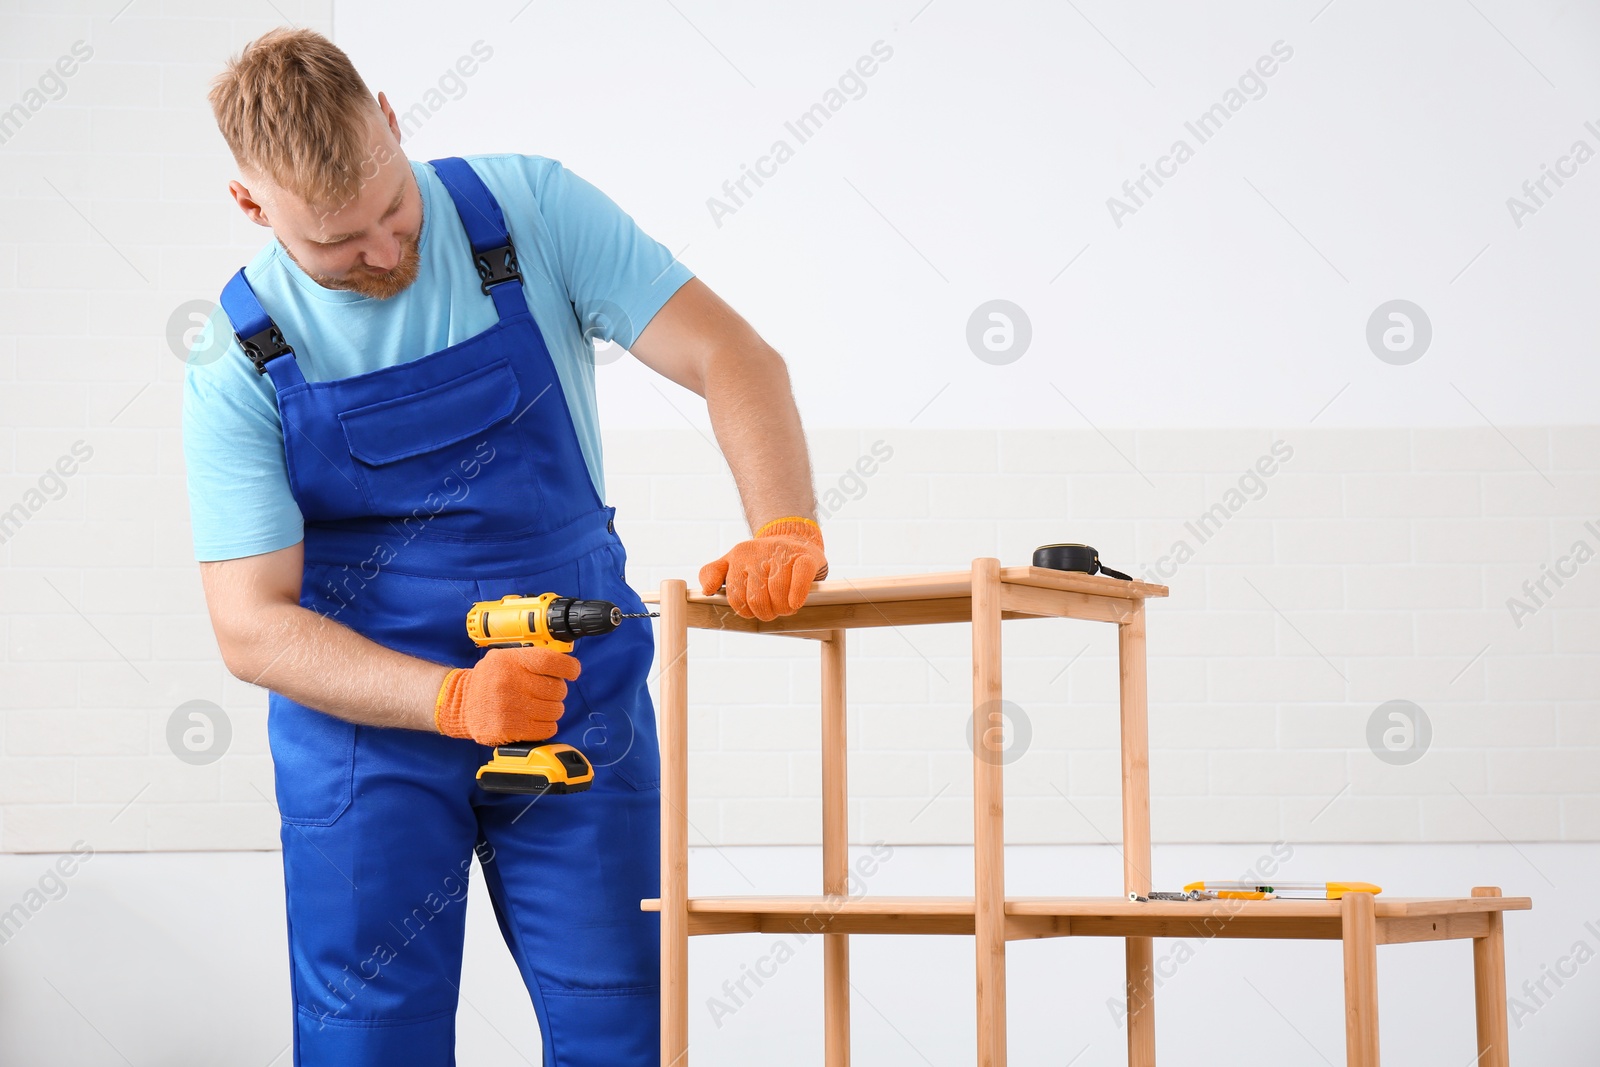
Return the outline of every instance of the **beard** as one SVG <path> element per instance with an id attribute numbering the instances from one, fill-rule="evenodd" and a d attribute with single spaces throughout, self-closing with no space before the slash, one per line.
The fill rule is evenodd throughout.
<path id="1" fill-rule="evenodd" d="M 314 281 L 326 288 L 353 291 L 361 295 L 382 300 L 390 299 L 406 289 L 416 280 L 420 271 L 419 235 L 412 235 L 404 242 L 400 262 L 393 268 L 381 272 L 357 264 L 342 278 L 334 278 L 316 273 L 306 268 L 285 245 L 279 244 L 293 261 Z"/>

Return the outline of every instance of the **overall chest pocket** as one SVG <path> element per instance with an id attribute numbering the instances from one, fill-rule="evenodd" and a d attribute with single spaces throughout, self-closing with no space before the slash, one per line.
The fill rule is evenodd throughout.
<path id="1" fill-rule="evenodd" d="M 418 392 L 343 411 L 339 418 L 360 487 L 373 514 L 397 520 L 417 534 L 426 529 L 445 536 L 522 532 L 535 526 L 542 502 L 525 435 L 516 424 L 522 398 L 517 377 L 508 360 L 501 360 Z"/>

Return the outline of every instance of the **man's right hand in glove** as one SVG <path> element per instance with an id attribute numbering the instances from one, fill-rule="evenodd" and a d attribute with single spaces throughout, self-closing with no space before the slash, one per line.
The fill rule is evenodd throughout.
<path id="1" fill-rule="evenodd" d="M 472 739 L 483 745 L 496 746 L 522 741 L 543 741 L 554 735 L 568 687 L 566 683 L 578 679 L 582 664 L 574 655 L 540 647 L 492 648 L 472 669 L 452 669 L 445 677 L 436 702 L 435 723 L 441 734 Z"/>

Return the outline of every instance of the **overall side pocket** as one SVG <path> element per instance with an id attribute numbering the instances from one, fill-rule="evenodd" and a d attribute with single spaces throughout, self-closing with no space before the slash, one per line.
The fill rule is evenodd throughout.
<path id="1" fill-rule="evenodd" d="M 274 692 L 269 695 L 268 738 L 274 765 L 275 790 L 280 816 L 284 823 L 312 826 L 330 826 L 350 807 L 353 797 L 356 725 L 296 703 Z"/>

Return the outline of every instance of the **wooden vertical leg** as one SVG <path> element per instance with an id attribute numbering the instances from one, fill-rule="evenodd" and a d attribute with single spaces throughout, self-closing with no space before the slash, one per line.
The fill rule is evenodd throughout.
<path id="1" fill-rule="evenodd" d="M 823 894 L 842 895 L 848 894 L 848 805 L 845 665 L 846 661 L 846 630 L 836 628 L 821 643 L 821 725 Z M 850 1060 L 849 980 L 848 935 L 827 933 L 824 937 L 825 1018 L 825 1067 L 848 1067 Z"/>
<path id="2" fill-rule="evenodd" d="M 1133 600 L 1131 610 L 1118 627 L 1120 674 L 1120 706 L 1124 880 L 1124 892 L 1150 893 L 1151 850 L 1147 705 L 1147 683 L 1144 600 Z M 1149 937 L 1129 937 L 1125 942 L 1128 1060 L 1130 1067 L 1155 1067 L 1155 1036 L 1153 942 Z"/>
<path id="3" fill-rule="evenodd" d="M 1155 1060 L 1153 940 L 1147 937 L 1130 937 L 1125 939 L 1125 982 L 1127 1002 L 1128 1067 L 1153 1067 Z"/>
<path id="4" fill-rule="evenodd" d="M 1477 1067 L 1509 1067 L 1508 1031 L 1503 926 L 1503 912 L 1496 911 L 1488 915 L 1488 932 L 1486 936 L 1473 939 L 1473 948 L 1478 1056 Z M 1498 897 L 1502 894 L 1498 887 L 1474 887 L 1471 896 Z"/>
<path id="5" fill-rule="evenodd" d="M 660 814 L 661 1067 L 686 1067 L 688 1060 L 687 799 L 687 584 L 681 579 L 667 579 L 661 584 L 659 650 L 661 803 Z"/>
<path id="6" fill-rule="evenodd" d="M 1343 946 L 1347 1059 L 1348 1067 L 1380 1067 L 1376 959 L 1377 935 L 1373 894 L 1357 892 L 1344 894 L 1341 900 L 1341 919 Z"/>
<path id="7" fill-rule="evenodd" d="M 1001 705 L 1001 588 L 997 558 L 978 558 L 972 563 L 971 602 L 973 697 L 975 923 L 978 1067 L 1004 1067 L 1006 1062 L 1005 951 L 1003 794 L 1002 760 L 1004 756 Z"/>

